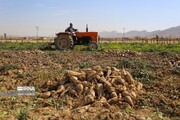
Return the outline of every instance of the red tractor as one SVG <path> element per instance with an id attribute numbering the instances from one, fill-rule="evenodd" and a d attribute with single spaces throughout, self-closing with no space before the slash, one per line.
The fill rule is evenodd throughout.
<path id="1" fill-rule="evenodd" d="M 55 45 L 56 48 L 60 50 L 64 50 L 72 48 L 76 45 L 83 45 L 88 46 L 86 47 L 90 50 L 96 50 L 98 47 L 98 43 L 97 45 L 98 39 L 98 32 L 88 32 L 88 28 L 86 25 L 86 32 L 77 32 L 71 33 L 73 32 L 61 32 L 57 33 L 55 39 L 54 38 L 54 43 L 50 44 L 51 45 Z"/>

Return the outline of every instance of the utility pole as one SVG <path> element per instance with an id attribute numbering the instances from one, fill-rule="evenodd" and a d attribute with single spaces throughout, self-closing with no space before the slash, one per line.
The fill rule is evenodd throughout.
<path id="1" fill-rule="evenodd" d="M 38 34 L 39 28 L 40 27 L 36 26 L 37 38 L 38 40 Z"/>
<path id="2" fill-rule="evenodd" d="M 123 38 L 122 38 L 124 41 L 125 29 L 126 28 L 123 28 Z"/>
<path id="3" fill-rule="evenodd" d="M 4 34 L 4 38 L 6 41 L 7 37 L 6 33 L 4 33 Z"/>

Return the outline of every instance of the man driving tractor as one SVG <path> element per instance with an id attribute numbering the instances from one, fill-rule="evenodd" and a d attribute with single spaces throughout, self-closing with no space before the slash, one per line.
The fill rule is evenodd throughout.
<path id="1" fill-rule="evenodd" d="M 75 32 L 78 32 L 76 31 L 78 30 L 73 28 L 73 24 L 71 22 L 70 25 L 65 31 L 66 32 L 71 32 L 74 36 Z"/>
<path id="2" fill-rule="evenodd" d="M 74 30 L 73 25 L 71 22 L 70 25 L 65 31 L 66 32 L 70 32 L 73 38 L 74 43 L 76 43 L 77 42 L 76 37 L 76 33 L 78 30 L 79 29 L 75 29 Z"/>

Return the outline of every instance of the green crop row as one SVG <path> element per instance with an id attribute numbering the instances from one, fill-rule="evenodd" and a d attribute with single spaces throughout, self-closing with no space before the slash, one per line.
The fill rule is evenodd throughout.
<path id="1" fill-rule="evenodd" d="M 155 44 L 139 43 L 106 43 L 108 44 L 103 43 L 105 44 L 100 44 L 99 46 L 99 50 L 115 49 L 122 50 L 132 50 L 144 52 L 165 52 L 163 51 L 168 52 L 180 52 L 180 44 Z"/>
<path id="2" fill-rule="evenodd" d="M 99 46 L 98 51 L 108 50 L 110 49 L 127 50 L 132 50 L 144 52 L 180 52 L 180 44 L 156 44 L 138 43 L 100 43 Z M 46 50 L 47 48 L 47 43 L 16 43 L 6 42 L 4 43 L 0 43 L 0 50 Z M 86 47 L 82 46 L 75 46 L 74 49 L 77 50 L 86 50 Z M 50 48 L 53 49 L 55 48 Z"/>

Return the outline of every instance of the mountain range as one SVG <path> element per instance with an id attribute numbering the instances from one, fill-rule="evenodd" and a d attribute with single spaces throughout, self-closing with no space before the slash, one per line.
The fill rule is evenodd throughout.
<path id="1" fill-rule="evenodd" d="M 161 37 L 161 36 L 164 37 L 180 37 L 180 26 L 175 26 L 177 27 L 173 27 L 163 30 L 158 30 L 150 32 L 146 31 L 147 30 L 139 31 L 135 30 L 124 33 L 124 37 L 128 37 L 130 38 L 138 36 L 141 37 L 153 37 L 157 35 Z M 108 32 L 109 31 L 104 31 L 99 33 L 100 37 L 105 38 L 119 38 L 123 37 L 123 33 L 120 33 L 116 31 L 112 31 Z"/>

